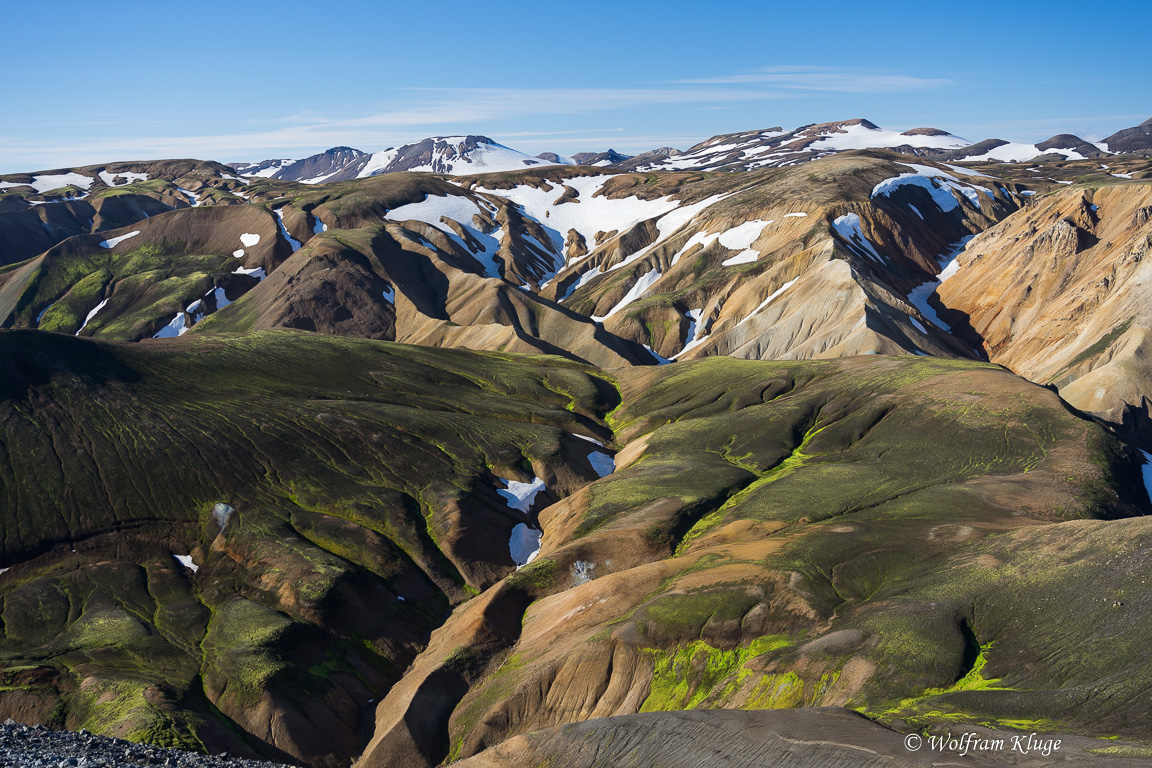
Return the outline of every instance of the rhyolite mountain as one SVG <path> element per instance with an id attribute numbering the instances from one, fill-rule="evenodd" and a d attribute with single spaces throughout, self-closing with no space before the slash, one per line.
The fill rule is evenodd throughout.
<path id="1" fill-rule="evenodd" d="M 243 175 L 309 183 L 340 181 L 402 171 L 422 171 L 458 175 L 522 169 L 528 167 L 555 164 L 573 164 L 572 160 L 553 155 L 546 158 L 528 156 L 498 143 L 487 137 L 470 135 L 454 137 L 435 137 L 374 153 L 367 153 L 347 147 L 337 147 L 301 160 L 268 160 L 255 163 L 231 163 L 231 167 Z"/>
<path id="2" fill-rule="evenodd" d="M 372 154 L 347 147 L 336 147 L 301 160 L 278 159 L 229 165 L 243 175 L 313 183 L 340 181 L 399 171 L 426 171 L 456 175 L 515 170 L 540 165 L 588 165 L 628 171 L 676 170 L 746 170 L 793 165 L 850 150 L 881 149 L 944 160 L 1023 162 L 1049 155 L 1073 161 L 1152 149 L 1152 120 L 1118 132 L 1096 144 L 1071 134 L 1059 134 L 1033 145 L 994 138 L 973 142 L 937 128 L 921 127 L 901 132 L 886 130 L 865 119 L 809 124 L 787 132 L 779 127 L 714 136 L 683 151 L 666 146 L 630 156 L 612 150 L 576 153 L 569 157 L 548 151 L 531 157 L 483 136 L 434 137 Z"/>
<path id="3" fill-rule="evenodd" d="M 691 148 L 624 156 L 528 157 L 481 137 L 437 138 L 372 155 L 342 146 L 310 158 L 237 167 L 192 160 L 125 162 L 0 176 L 0 716 L 166 744 L 324 766 L 535 765 L 618 755 L 659 763 L 676 744 L 701 759 L 733 749 L 772 760 L 798 731 L 825 744 L 790 751 L 799 767 L 896 750 L 902 732 L 967 727 L 1066 735 L 1088 762 L 1100 750 L 1138 756 L 1147 748 L 1152 667 L 1139 645 L 1152 629 L 1146 597 L 1152 378 L 1144 349 L 1152 322 L 1143 274 L 1152 242 L 1152 162 L 1138 146 L 1146 124 L 1094 145 L 1067 134 L 1036 145 L 967 141 L 933 128 L 897 133 L 857 120 L 719 136 Z"/>

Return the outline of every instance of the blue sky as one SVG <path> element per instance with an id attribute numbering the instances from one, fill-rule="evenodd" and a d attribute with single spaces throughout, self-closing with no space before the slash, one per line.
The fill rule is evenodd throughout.
<path id="1" fill-rule="evenodd" d="M 431 135 L 483 134 L 528 153 L 615 150 L 634 152 L 666 145 L 682 148 L 718 133 L 865 117 L 887 128 L 938 127 L 974 140 L 992 137 L 1034 142 L 1065 131 L 1094 140 L 1152 117 L 1152 95 L 1142 37 L 1152 25 L 1152 3 L 912 2 L 590 2 L 559 4 L 508 2 L 344 2 L 327 9 L 315 2 L 238 0 L 167 3 L 125 1 L 28 3 L 0 0 L 3 23 L 3 89 L 0 93 L 0 174 L 118 160 L 187 157 L 228 161 L 304 156 L 341 143 L 372 151 Z"/>

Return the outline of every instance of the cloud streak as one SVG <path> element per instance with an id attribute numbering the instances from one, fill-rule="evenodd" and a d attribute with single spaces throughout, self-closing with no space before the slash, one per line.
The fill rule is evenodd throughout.
<path id="1" fill-rule="evenodd" d="M 679 84 L 763 85 L 788 91 L 804 91 L 824 93 L 869 94 L 900 93 L 933 90 L 950 85 L 953 81 L 946 79 L 852 71 L 838 71 L 816 67 L 790 67 L 767 67 L 745 73 L 670 81 Z"/>
<path id="2" fill-rule="evenodd" d="M 660 107 L 722 108 L 731 105 L 801 98 L 830 93 L 888 93 L 938 87 L 949 81 L 901 75 L 881 75 L 806 67 L 775 67 L 749 73 L 681 81 L 640 88 L 407 88 L 394 90 L 396 108 L 356 114 L 293 114 L 264 120 L 262 130 L 207 130 L 195 136 L 186 129 L 176 136 L 151 127 L 151 135 L 73 138 L 68 135 L 31 139 L 0 135 L 7 162 L 23 171 L 39 163 L 41 167 L 89 164 L 120 159 L 145 159 L 188 156 L 231 159 L 309 154 L 334 145 L 357 145 L 374 151 L 432 135 L 487 131 L 511 137 L 534 132 L 501 133 L 496 125 L 501 121 L 519 121 L 529 128 L 533 117 L 586 115 Z M 154 126 L 157 115 L 149 115 L 149 123 Z"/>

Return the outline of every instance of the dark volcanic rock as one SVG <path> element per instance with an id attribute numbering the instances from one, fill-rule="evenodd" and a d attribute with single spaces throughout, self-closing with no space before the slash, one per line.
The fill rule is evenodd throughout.
<path id="1" fill-rule="evenodd" d="M 40 726 L 27 726 L 8 719 L 0 728 L 0 768 L 28 768 L 32 766 L 94 768 L 138 768 L 143 765 L 170 766 L 181 768 L 287 768 L 283 764 L 236 758 L 224 753 L 214 756 L 183 750 L 172 749 L 91 735 L 85 731 L 53 731 Z"/>
<path id="2" fill-rule="evenodd" d="M 1104 140 L 1110 151 L 1116 153 L 1133 152 L 1152 149 L 1152 117 L 1150 119 L 1133 128 L 1124 129 L 1113 134 Z"/>

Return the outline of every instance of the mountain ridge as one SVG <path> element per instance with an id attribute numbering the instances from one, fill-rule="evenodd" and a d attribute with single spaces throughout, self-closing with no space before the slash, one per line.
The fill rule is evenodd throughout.
<path id="1" fill-rule="evenodd" d="M 1032 145 L 993 138 L 972 143 L 939 128 L 920 127 L 898 132 L 883 129 L 865 118 L 804 125 L 788 132 L 778 127 L 716 135 L 685 150 L 663 147 L 628 156 L 614 151 L 582 152 L 567 156 L 545 151 L 531 158 L 483 136 L 433 137 L 373 154 L 340 146 L 298 161 L 270 160 L 228 164 L 243 174 L 311 183 L 346 180 L 382 173 L 417 170 L 458 174 L 516 169 L 541 164 L 582 164 L 632 171 L 672 170 L 751 170 L 762 167 L 777 167 L 854 149 L 883 149 L 952 161 L 978 160 L 1022 163 L 1051 153 L 1070 160 L 1105 157 L 1114 153 L 1152 149 L 1152 120 L 1118 132 L 1095 144 L 1072 134 L 1059 134 Z M 486 168 L 470 162 L 485 147 L 499 148 L 504 155 Z"/>

